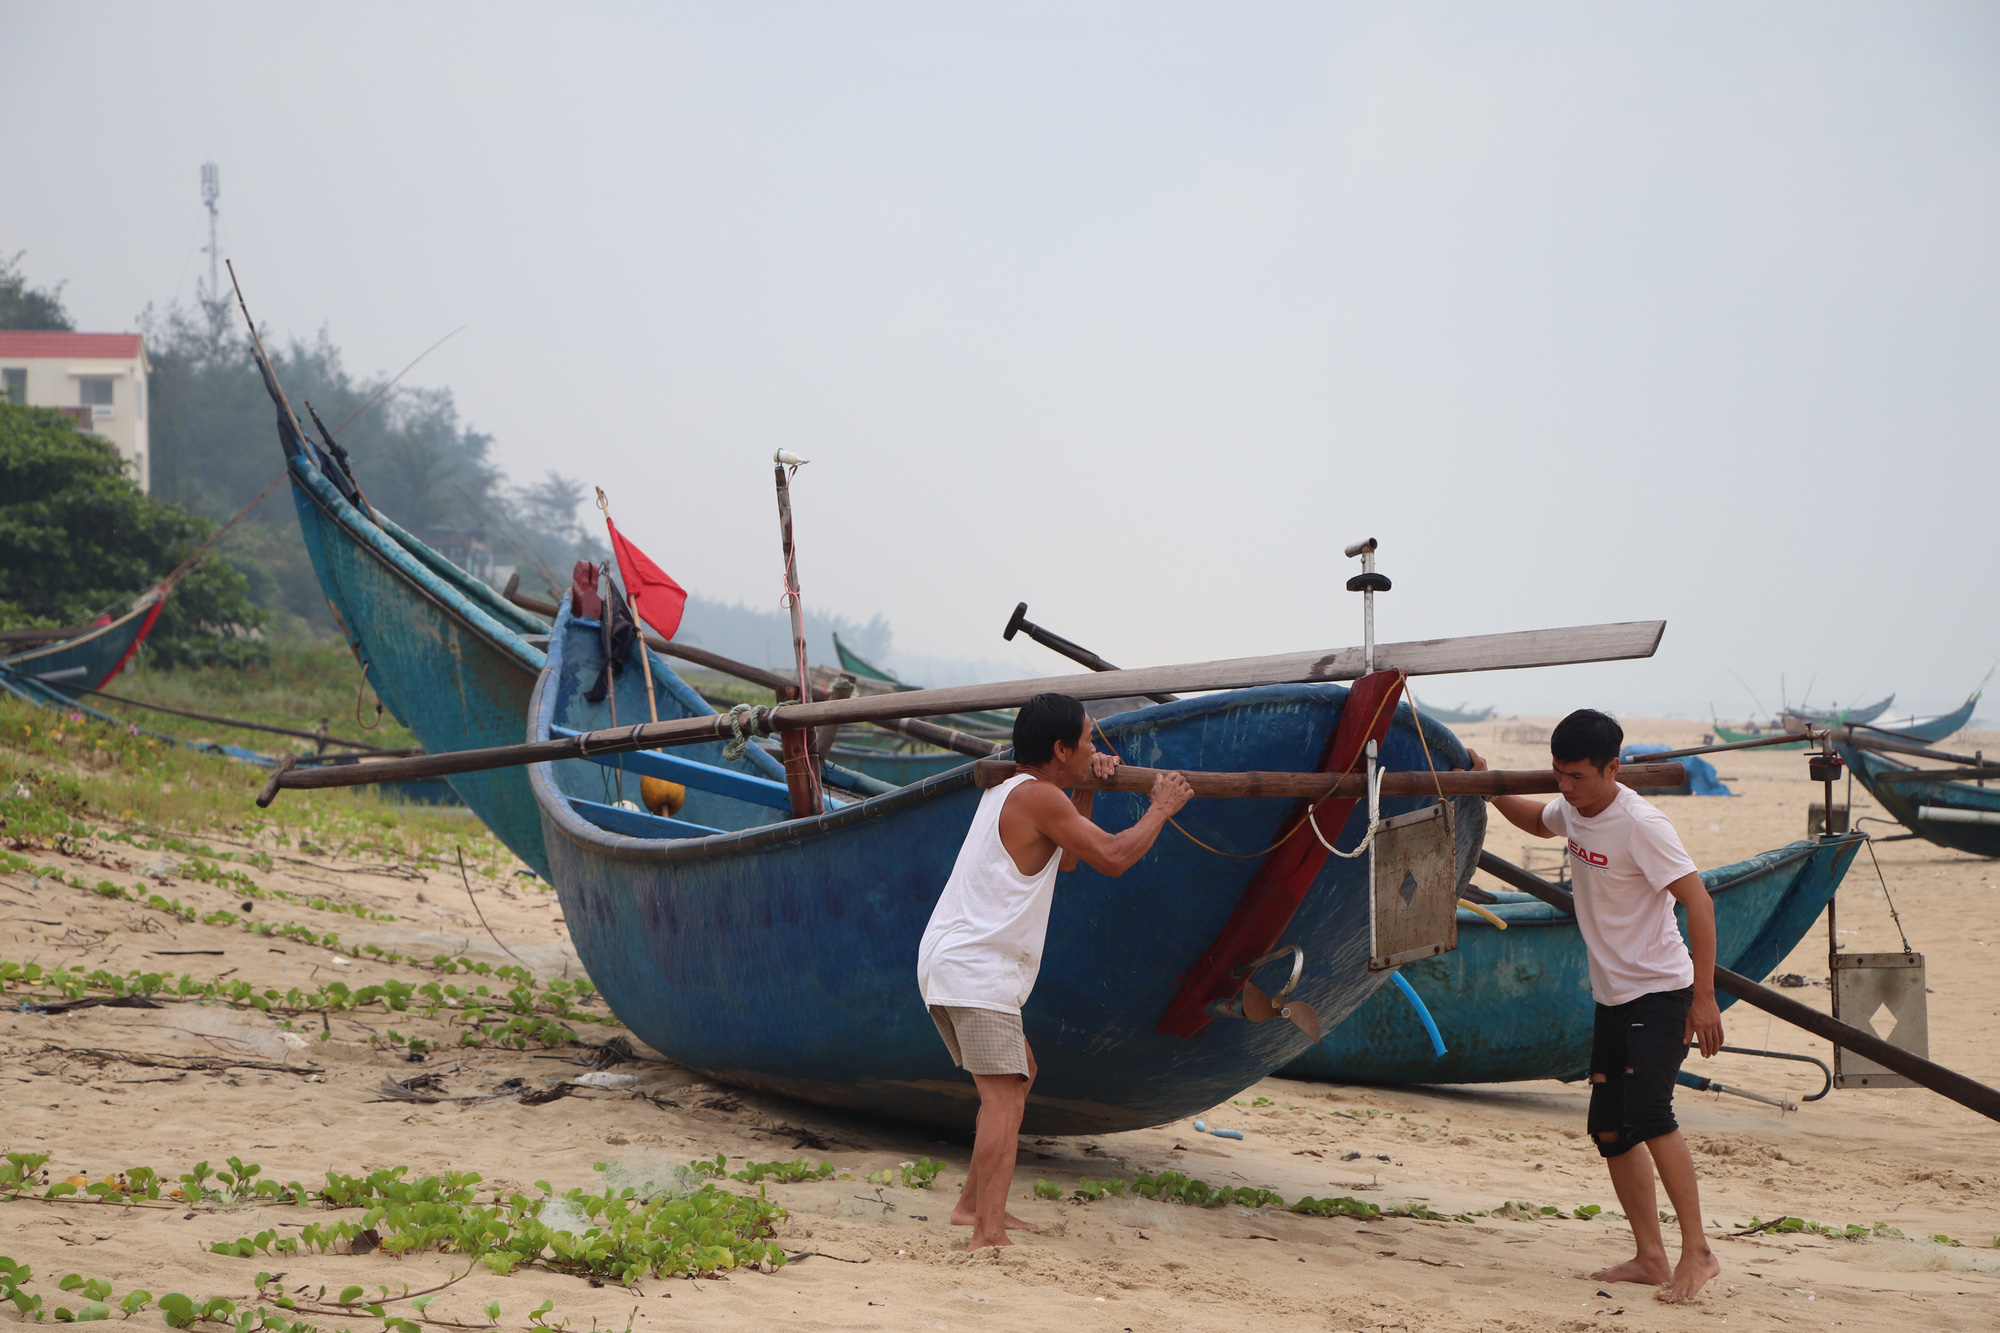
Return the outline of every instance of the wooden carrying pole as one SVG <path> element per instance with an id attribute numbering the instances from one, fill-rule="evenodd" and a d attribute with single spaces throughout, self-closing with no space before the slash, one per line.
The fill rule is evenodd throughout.
<path id="1" fill-rule="evenodd" d="M 1357 798 L 1366 796 L 1366 775 L 1358 773 L 1341 776 L 1328 773 L 1179 771 L 1199 798 Z M 1380 794 L 1385 798 L 1546 794 L 1558 791 L 1557 775 L 1551 770 L 1508 771 L 1408 770 L 1383 773 Z M 1149 794 L 1156 779 L 1168 770 L 1122 765 L 1111 779 L 1086 779 L 1076 789 Z M 1632 787 L 1678 786 L 1686 780 L 1685 767 L 1677 762 L 1621 765 L 1619 782 Z M 991 788 L 1016 775 L 1018 768 L 1013 760 L 983 759 L 974 762 L 974 781 L 981 788 Z"/>
<path id="2" fill-rule="evenodd" d="M 797 698 L 797 684 L 785 676 L 691 645 L 665 640 L 642 630 L 643 642 L 655 651 L 771 690 L 780 701 Z M 976 758 L 994 754 L 1004 746 L 954 729 L 912 719 L 883 719 L 868 724 L 934 746 Z M 558 605 L 511 590 L 503 594 L 510 603 L 553 619 L 559 612 Z M 815 686 L 812 695 L 815 701 L 833 698 L 829 691 Z"/>
<path id="3" fill-rule="evenodd" d="M 1222 690 L 1269 684 L 1330 682 L 1356 679 L 1363 674 L 1360 648 L 1333 650 L 912 691 L 781 706 L 762 717 L 758 731 L 782 733 L 836 723 L 865 723 L 1020 706 L 1036 694 L 1056 691 L 1084 701 L 1165 691 Z M 258 801 L 265 804 L 279 791 L 439 776 L 564 759 L 731 739 L 734 731 L 729 715 L 719 714 L 611 729 L 566 738 L 320 770 L 276 772 Z M 1650 621 L 1377 645 L 1378 665 L 1416 676 L 1650 657 L 1664 631 L 1664 622 Z"/>
<path id="4" fill-rule="evenodd" d="M 2000 1091 L 1889 1043 L 1873 1033 L 1845 1023 L 1718 965 L 1714 970 L 1717 989 L 1878 1064 L 1993 1120 L 2000 1121 Z M 1516 888 L 1574 915 L 1573 895 L 1523 869 L 1482 850 L 1478 867 Z"/>

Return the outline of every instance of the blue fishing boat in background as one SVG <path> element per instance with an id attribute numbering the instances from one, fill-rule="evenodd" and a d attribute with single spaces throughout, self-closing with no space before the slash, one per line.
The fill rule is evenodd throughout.
<path id="1" fill-rule="evenodd" d="M 1948 738 L 1969 724 L 1982 696 L 1983 688 L 1974 692 L 1955 710 L 1926 719 L 1910 718 L 1900 721 L 1876 721 L 1852 724 L 1869 732 L 1921 743 L 1934 744 Z"/>
<path id="2" fill-rule="evenodd" d="M 1490 720 L 1496 712 L 1495 705 L 1475 710 L 1463 703 L 1457 708 L 1444 708 L 1431 705 L 1423 707 L 1424 715 L 1449 725 L 1472 725 Z"/>
<path id="3" fill-rule="evenodd" d="M 13 693 L 37 703 L 61 703 L 75 700 L 81 690 L 100 690 L 124 669 L 156 622 L 169 591 L 163 584 L 141 594 L 120 614 L 70 637 L 58 639 L 0 657 L 0 678 Z"/>
<path id="4" fill-rule="evenodd" d="M 903 786 L 948 772 L 970 762 L 967 757 L 953 752 L 928 748 L 891 748 L 842 743 L 835 745 L 827 755 L 832 762 L 894 786 Z"/>
<path id="5" fill-rule="evenodd" d="M 919 940 L 981 796 L 969 766 L 815 816 L 793 819 L 782 775 L 755 748 L 733 760 L 716 743 L 539 764 L 528 770 L 568 931 L 591 978 L 619 1018 L 669 1058 L 716 1080 L 918 1123 L 970 1125 L 977 1100 L 971 1079 L 953 1066 L 918 993 L 914 967 Z M 1219 936 L 1293 809 L 1289 800 L 1210 800 L 1189 805 L 1179 822 L 1217 854 L 1171 828 L 1133 868 L 1113 879 L 1082 866 L 1058 880 L 1040 977 L 1023 1017 L 1040 1067 L 1023 1129 L 1043 1133 L 1107 1132 L 1158 1124 L 1210 1107 L 1299 1056 L 1312 1040 L 1292 1024 L 1218 1017 L 1188 1038 L 1159 1031 L 1181 978 Z M 1208 770 L 1310 770 L 1327 748 L 1350 692 L 1341 685 L 1287 685 L 1228 691 L 1119 714 L 1100 723 L 1111 746 L 1134 765 Z M 1304 974 L 1296 993 L 1331 1024 L 1357 1008 L 1387 977 L 1371 971 L 1368 860 L 1327 857 L 1281 938 L 1304 951 Z M 607 726 L 609 711 L 582 698 L 602 665 L 598 626 L 570 617 L 564 603 L 532 706 L 530 736 L 537 741 Z M 1400 704 L 1381 748 L 1385 769 L 1421 769 L 1466 765 L 1466 750 L 1442 725 L 1418 721 Z M 620 779 L 630 793 L 635 772 L 687 783 L 687 801 L 671 819 L 619 807 Z M 1470 876 L 1485 830 L 1485 805 L 1477 798 L 1453 798 L 1452 825 L 1459 884 Z M 660 717 L 700 716 L 711 711 L 657 654 L 651 664 Z M 1105 828 L 1127 827 L 1145 807 L 1144 797 L 1099 792 L 1094 816 Z M 647 714 L 641 671 L 616 677 L 619 717 Z M 1335 842 L 1350 851 L 1363 836 L 1366 813 L 1353 812 Z M 1434 798 L 1383 801 L 1385 817 L 1435 803 Z M 1274 990 L 1290 963 L 1273 964 L 1261 981 Z"/>
<path id="6" fill-rule="evenodd" d="M 1855 777 L 1889 814 L 1914 834 L 1937 845 L 1986 857 L 2000 857 L 2000 786 L 1990 787 L 1968 782 L 1913 780 L 1888 781 L 1889 775 L 1921 771 L 1916 767 L 1867 749 L 1843 744 L 1837 747 Z"/>
<path id="7" fill-rule="evenodd" d="M 1400 994 L 1380 990 L 1323 1040 L 1281 1071 L 1285 1077 L 1336 1082 L 1452 1084 L 1578 1078 L 1587 1071 L 1594 1015 L 1584 943 L 1574 917 L 1526 894 L 1508 892 L 1486 908 L 1509 924 L 1504 931 L 1464 907 L 1458 911 L 1458 950 L 1400 969 L 1428 1008 L 1448 1049 L 1439 1057 L 1413 1010 Z M 1716 906 L 1719 965 L 1760 981 L 1796 946 L 1830 901 L 1865 838 L 1853 835 L 1795 844 L 1701 874 Z M 1727 1008 L 1734 998 L 1723 994 L 1718 1003 Z"/>
<path id="8" fill-rule="evenodd" d="M 828 756 L 836 763 L 898 787 L 947 772 L 965 763 L 965 757 L 953 752 L 916 744 L 888 732 L 857 730 L 847 732 Z M 841 671 L 854 677 L 864 693 L 885 689 L 902 692 L 918 689 L 859 655 L 834 632 L 832 638 Z M 1011 739 L 1012 712 L 990 710 L 932 718 L 932 722 L 1004 745 Z"/>

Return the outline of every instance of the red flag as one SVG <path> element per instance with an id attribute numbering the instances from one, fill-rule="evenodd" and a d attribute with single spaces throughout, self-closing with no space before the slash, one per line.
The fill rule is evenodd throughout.
<path id="1" fill-rule="evenodd" d="M 672 639 L 680 624 L 687 593 L 677 582 L 620 533 L 607 514 L 607 526 L 628 599 L 635 615 L 653 627 L 663 638 Z"/>

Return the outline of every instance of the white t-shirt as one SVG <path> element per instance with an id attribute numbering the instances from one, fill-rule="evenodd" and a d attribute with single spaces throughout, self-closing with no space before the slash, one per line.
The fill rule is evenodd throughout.
<path id="1" fill-rule="evenodd" d="M 1566 838 L 1578 922 L 1587 946 L 1593 997 L 1600 1005 L 1619 1005 L 1648 993 L 1682 989 L 1694 983 L 1692 958 L 1676 922 L 1675 900 L 1665 887 L 1696 869 L 1668 818 L 1629 788 L 1621 786 L 1610 805 L 1588 819 L 1561 797 L 1543 807 L 1542 823 L 1550 833 Z"/>
<path id="2" fill-rule="evenodd" d="M 985 792 L 921 942 L 917 964 L 918 979 L 926 1006 L 984 1009 L 1018 1013 L 1030 994 L 1039 972 L 1055 881 L 1062 855 L 1059 847 L 1037 874 L 1024 876 L 1006 850 L 999 835 L 999 816 L 1011 791 L 1034 777 L 1021 774 Z"/>

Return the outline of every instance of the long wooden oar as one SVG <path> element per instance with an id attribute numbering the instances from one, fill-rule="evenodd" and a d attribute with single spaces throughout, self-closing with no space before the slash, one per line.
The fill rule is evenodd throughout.
<path id="1" fill-rule="evenodd" d="M 1122 765 L 1111 779 L 1085 779 L 1077 789 L 1147 794 L 1163 772 L 1179 771 L 1199 798 L 1357 798 L 1367 795 L 1366 774 L 1355 773 L 1342 776 L 1321 772 L 1256 771 L 1230 772 L 1167 770 Z M 1500 770 L 1403 770 L 1381 774 L 1381 795 L 1386 798 L 1545 794 L 1559 791 L 1557 775 L 1551 770 L 1504 771 Z M 1632 787 L 1678 786 L 1686 781 L 1685 767 L 1677 762 L 1621 765 L 1619 782 Z M 974 781 L 981 788 L 994 787 L 1016 775 L 1018 768 L 1014 760 L 982 759 L 974 762 Z"/>
<path id="2" fill-rule="evenodd" d="M 1272 684 L 1335 682 L 1365 675 L 1361 648 L 1332 650 L 954 687 L 781 706 L 755 715 L 749 727 L 724 714 L 649 723 L 539 742 L 308 771 L 280 767 L 257 800 L 265 806 L 280 790 L 353 785 L 459 773 L 734 738 L 739 730 L 763 735 L 832 724 L 863 723 L 1021 706 L 1037 694 L 1055 691 L 1084 701 L 1166 691 L 1222 690 Z M 1664 621 L 1648 621 L 1377 645 L 1376 666 L 1416 675 L 1545 666 L 1651 656 L 1664 632 Z"/>
<path id="3" fill-rule="evenodd" d="M 654 650 L 771 690 L 781 700 L 797 698 L 797 683 L 784 676 L 692 645 L 662 639 L 650 633 L 642 633 L 643 642 Z M 915 720 L 886 719 L 871 724 L 918 741 L 976 758 L 992 755 L 1003 746 L 952 728 Z M 511 579 L 503 595 L 510 603 L 553 619 L 559 611 L 558 605 L 517 592 L 518 575 Z M 814 687 L 815 701 L 834 697 L 826 690 Z"/>
<path id="4" fill-rule="evenodd" d="M 1719 965 L 1714 969 L 1717 989 L 1853 1052 L 1993 1120 L 2000 1121 L 2000 1091 L 1896 1046 L 1863 1029 L 1845 1023 Z M 1573 897 L 1562 888 L 1482 850 L 1478 866 L 1504 882 L 1574 915 Z"/>

